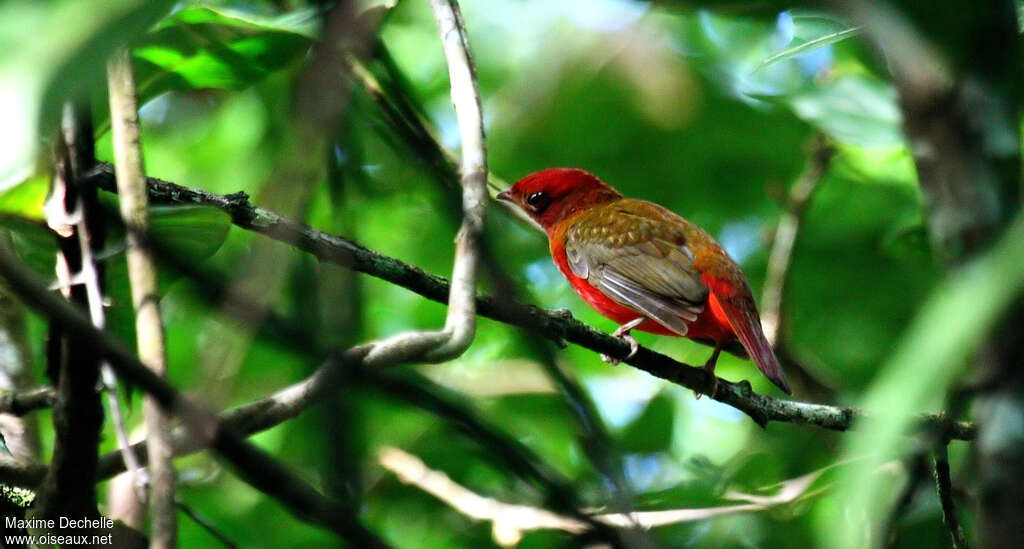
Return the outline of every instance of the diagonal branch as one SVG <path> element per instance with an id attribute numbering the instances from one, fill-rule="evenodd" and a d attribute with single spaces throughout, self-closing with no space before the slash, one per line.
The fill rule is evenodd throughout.
<path id="1" fill-rule="evenodd" d="M 319 525 L 351 540 L 359 546 L 380 547 L 386 545 L 356 520 L 351 510 L 325 497 L 279 462 L 245 440 L 216 416 L 188 400 L 144 365 L 121 344 L 93 326 L 89 318 L 52 292 L 23 267 L 9 250 L 0 248 L 0 273 L 9 283 L 12 291 L 67 333 L 73 334 L 83 349 L 106 359 L 122 379 L 139 387 L 153 397 L 163 409 L 181 417 L 191 436 L 205 441 L 230 463 L 244 480 L 259 490 L 280 501 L 292 513 L 302 519 Z M 24 469 L 15 472 L 24 476 Z"/>
<path id="2" fill-rule="evenodd" d="M 345 238 L 328 234 L 251 204 L 244 192 L 222 195 L 189 188 L 154 178 L 147 178 L 150 196 L 154 202 L 213 206 L 229 214 L 235 225 L 286 243 L 312 254 L 319 259 L 365 273 L 400 286 L 435 301 L 445 304 L 451 284 L 445 279 L 361 246 Z M 630 352 L 628 344 L 575 320 L 567 311 L 552 311 L 484 295 L 477 295 L 476 308 L 480 315 L 531 331 L 564 346 L 567 341 L 610 356 L 624 356 Z M 753 392 L 747 381 L 735 383 L 719 379 L 715 399 L 741 410 L 762 426 L 772 421 L 818 426 L 826 429 L 844 431 L 865 414 L 860 410 L 828 405 L 782 400 Z M 669 357 L 642 347 L 637 353 L 625 362 L 658 377 L 705 394 L 710 394 L 710 379 L 703 370 L 674 360 Z M 951 439 L 968 440 L 975 437 L 974 424 L 950 420 L 943 414 L 922 414 L 918 419 L 920 429 L 946 431 Z M 99 165 L 90 178 L 102 189 L 114 190 L 113 176 L 108 165 Z"/>
<path id="3" fill-rule="evenodd" d="M 355 372 L 354 381 L 364 384 L 366 388 L 386 393 L 443 419 L 454 428 L 468 435 L 518 476 L 535 484 L 544 492 L 547 501 L 557 509 L 594 528 L 603 529 L 604 525 L 598 524 L 579 508 L 569 480 L 551 468 L 525 445 L 479 419 L 479 415 L 444 388 L 413 372 L 362 367 Z M 339 369 L 356 368 L 355 364 L 345 364 L 343 358 L 336 357 L 327 361 L 308 378 L 267 397 L 222 413 L 218 416 L 223 425 L 245 437 L 273 427 L 296 417 L 336 388 Z M 27 487 L 36 486 L 46 472 L 45 466 L 0 460 L 0 482 Z M 196 438 L 187 429 L 179 428 L 174 433 L 174 455 L 181 456 L 196 452 L 210 446 L 210 438 Z M 99 457 L 98 480 L 107 479 L 125 471 L 125 464 L 117 451 Z M 144 460 L 147 455 L 146 441 L 135 443 L 132 450 Z"/>
<path id="4" fill-rule="evenodd" d="M 225 547 L 229 549 L 233 549 L 237 548 L 237 543 L 232 540 L 228 535 L 221 531 L 221 529 L 198 513 L 182 501 L 178 500 L 176 503 L 178 509 L 203 529 L 207 531 L 213 537 Z"/>

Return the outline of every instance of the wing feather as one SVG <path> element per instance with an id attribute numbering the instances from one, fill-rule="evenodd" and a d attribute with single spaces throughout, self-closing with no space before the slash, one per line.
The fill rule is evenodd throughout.
<path id="1" fill-rule="evenodd" d="M 695 321 L 703 310 L 709 291 L 701 280 L 700 273 L 694 265 L 693 254 L 679 238 L 672 241 L 652 235 L 642 224 L 645 220 L 641 218 L 639 226 L 626 227 L 628 238 L 615 240 L 602 237 L 604 227 L 591 227 L 586 231 L 569 231 L 565 246 L 567 261 L 573 273 L 601 291 L 613 301 L 661 324 L 666 328 L 680 335 L 688 333 L 687 322 Z"/>

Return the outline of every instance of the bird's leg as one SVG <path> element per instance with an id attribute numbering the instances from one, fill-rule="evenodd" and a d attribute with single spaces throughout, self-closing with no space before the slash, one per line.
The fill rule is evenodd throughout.
<path id="1" fill-rule="evenodd" d="M 612 365 L 616 365 L 623 360 L 633 357 L 637 352 L 639 348 L 638 342 L 630 335 L 630 331 L 648 319 L 642 316 L 636 318 L 629 322 L 622 325 L 614 331 L 612 335 L 629 343 L 630 347 L 630 353 L 622 359 L 618 359 L 601 353 L 602 360 Z"/>
<path id="2" fill-rule="evenodd" d="M 722 348 L 722 343 L 717 342 L 711 356 L 702 367 L 709 376 L 711 385 L 711 390 L 709 394 L 713 399 L 717 389 L 718 379 L 715 375 L 715 369 L 718 358 Z M 698 400 L 702 395 L 698 391 L 694 391 L 695 396 Z"/>

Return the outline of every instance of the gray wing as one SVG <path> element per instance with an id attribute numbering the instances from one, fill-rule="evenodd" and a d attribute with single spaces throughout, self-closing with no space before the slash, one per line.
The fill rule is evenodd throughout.
<path id="1" fill-rule="evenodd" d="M 694 256 L 686 246 L 655 239 L 618 246 L 613 246 L 603 243 L 573 241 L 569 239 L 565 246 L 569 266 L 573 273 L 582 278 L 617 303 L 659 323 L 680 336 L 688 332 L 687 322 L 695 321 L 703 310 L 709 291 L 701 280 L 699 271 L 694 267 Z"/>

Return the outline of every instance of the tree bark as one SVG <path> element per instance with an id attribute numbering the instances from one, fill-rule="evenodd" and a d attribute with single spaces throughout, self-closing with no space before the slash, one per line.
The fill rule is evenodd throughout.
<path id="1" fill-rule="evenodd" d="M 138 358 L 158 376 L 166 377 L 167 367 L 164 327 L 160 312 L 160 300 L 155 262 L 145 236 L 149 227 L 148 202 L 141 150 L 137 92 L 128 49 L 114 55 L 108 63 L 108 75 L 112 131 L 114 138 L 115 165 L 119 192 L 121 215 L 126 227 L 127 259 L 133 306 L 136 316 Z M 145 398 L 145 410 L 150 486 L 151 547 L 162 549 L 174 548 L 177 544 L 177 509 L 175 501 L 175 476 L 170 418 L 150 396 Z"/>
<path id="2" fill-rule="evenodd" d="M 56 434 L 52 461 L 38 495 L 36 515 L 46 519 L 74 518 L 97 518 L 95 479 L 99 438 L 104 416 L 97 385 L 99 378 L 100 356 L 78 335 L 53 327 L 48 344 L 48 372 L 57 387 L 58 396 L 53 415 Z M 94 165 L 93 129 L 87 104 L 76 103 L 65 108 L 62 137 L 58 139 L 54 179 L 46 210 L 48 223 L 58 234 L 58 277 L 65 293 L 77 306 L 90 307 L 90 286 L 81 282 L 85 276 L 93 277 L 93 292 L 98 286 L 99 273 L 91 266 L 90 255 L 104 242 L 102 220 L 97 217 L 96 189 L 84 176 Z M 90 535 L 97 532 L 79 530 L 74 533 Z"/>

